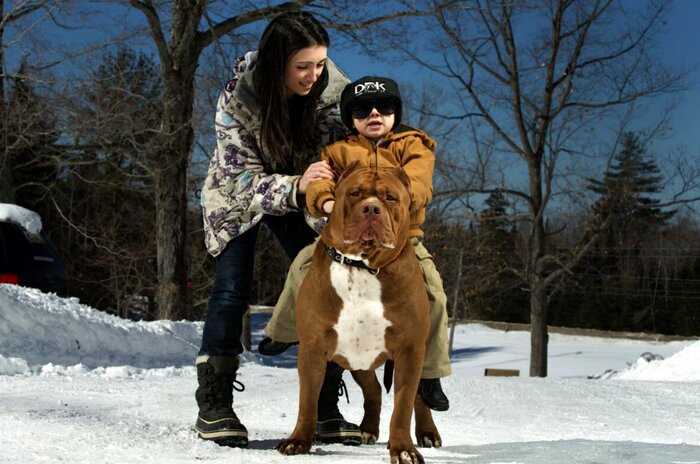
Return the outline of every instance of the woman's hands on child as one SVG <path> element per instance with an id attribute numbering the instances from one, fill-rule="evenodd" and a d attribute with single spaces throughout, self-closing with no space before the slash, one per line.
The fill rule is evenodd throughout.
<path id="1" fill-rule="evenodd" d="M 299 180 L 298 189 L 301 193 L 305 193 L 309 183 L 318 180 L 326 178 L 331 180 L 334 176 L 330 166 L 327 161 L 318 161 L 310 165 Z"/>

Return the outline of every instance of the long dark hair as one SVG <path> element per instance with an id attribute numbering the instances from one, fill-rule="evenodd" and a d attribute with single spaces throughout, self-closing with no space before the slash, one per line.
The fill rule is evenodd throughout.
<path id="1" fill-rule="evenodd" d="M 258 50 L 258 57 L 253 73 L 254 86 L 261 109 L 262 121 L 260 138 L 267 150 L 264 155 L 274 171 L 300 174 L 309 161 L 306 157 L 317 148 L 319 137 L 317 129 L 316 111 L 320 97 L 328 82 L 328 70 L 324 68 L 322 75 L 315 83 L 308 95 L 287 97 L 285 83 L 285 73 L 288 60 L 295 53 L 304 48 L 320 45 L 328 47 L 330 42 L 327 32 L 316 18 L 308 12 L 296 11 L 281 14 L 272 19 L 262 34 Z"/>

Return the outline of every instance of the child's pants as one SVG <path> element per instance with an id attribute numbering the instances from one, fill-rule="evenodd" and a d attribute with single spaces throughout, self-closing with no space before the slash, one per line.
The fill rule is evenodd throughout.
<path id="1" fill-rule="evenodd" d="M 447 376 L 451 374 L 448 340 L 448 317 L 446 307 L 446 295 L 444 291 L 442 281 L 431 256 L 423 245 L 416 237 L 411 240 L 423 274 L 430 305 L 429 314 L 431 325 L 421 378 L 438 378 Z M 266 334 L 275 341 L 287 343 L 297 342 L 297 337 L 295 315 L 295 304 L 298 291 L 310 265 L 317 241 L 301 250 L 291 264 L 283 290 L 274 309 L 273 314 L 265 329 Z"/>

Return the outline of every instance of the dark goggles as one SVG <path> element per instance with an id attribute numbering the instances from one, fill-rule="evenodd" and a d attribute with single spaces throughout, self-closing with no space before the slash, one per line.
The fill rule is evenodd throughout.
<path id="1" fill-rule="evenodd" d="M 352 118 L 359 119 L 364 119 L 369 116 L 373 109 L 377 109 L 380 114 L 387 116 L 395 113 L 396 109 L 395 102 L 388 100 L 370 101 L 357 103 L 351 107 L 351 112 Z"/>

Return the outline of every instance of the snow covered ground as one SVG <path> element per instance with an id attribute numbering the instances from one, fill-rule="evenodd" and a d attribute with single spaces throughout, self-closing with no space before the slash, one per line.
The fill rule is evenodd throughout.
<path id="1" fill-rule="evenodd" d="M 310 455 L 291 457 L 280 456 L 272 447 L 292 431 L 296 417 L 298 391 L 293 353 L 271 359 L 247 352 L 240 377 L 247 391 L 235 395 L 236 411 L 251 432 L 249 449 L 224 449 L 197 439 L 191 428 L 197 412 L 194 397 L 196 375 L 192 365 L 202 328 L 202 323 L 125 321 L 87 307 L 78 302 L 11 285 L 0 285 L 0 463 L 174 463 L 195 462 L 242 464 L 294 463 L 301 464 L 388 463 L 387 442 L 391 397 L 386 394 L 379 445 L 358 447 L 315 445 Z M 449 412 L 434 414 L 445 447 L 422 450 L 428 464 L 562 463 L 700 464 L 700 341 L 662 343 L 551 334 L 548 379 L 528 378 L 529 333 L 504 332 L 473 324 L 457 327 L 453 360 L 454 374 L 442 382 L 452 404 Z M 361 416 L 361 393 L 346 373 L 352 403 L 340 405 L 347 419 L 358 421 Z M 500 378 L 483 376 L 485 367 L 519 369 L 522 377 Z M 639 356 L 650 352 L 666 359 L 649 362 Z M 262 321 L 257 319 L 255 338 L 259 338 Z"/>

